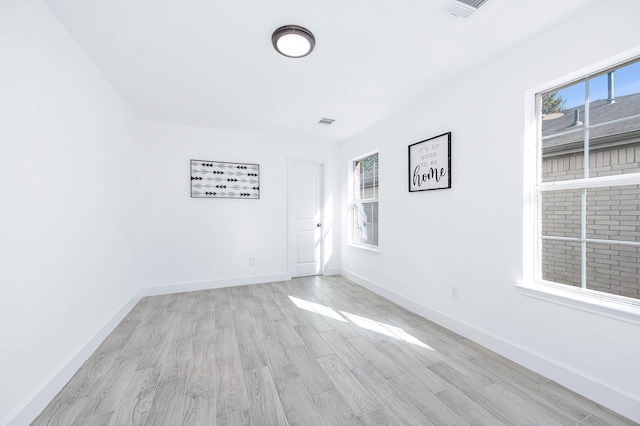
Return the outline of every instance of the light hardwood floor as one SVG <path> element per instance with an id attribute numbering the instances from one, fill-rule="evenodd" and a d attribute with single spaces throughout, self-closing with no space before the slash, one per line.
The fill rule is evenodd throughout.
<path id="1" fill-rule="evenodd" d="M 502 425 L 627 425 L 636 424 L 556 384 L 341 277 L 309 277 L 282 282 L 143 298 L 32 424 L 37 425 L 255 425 Z"/>

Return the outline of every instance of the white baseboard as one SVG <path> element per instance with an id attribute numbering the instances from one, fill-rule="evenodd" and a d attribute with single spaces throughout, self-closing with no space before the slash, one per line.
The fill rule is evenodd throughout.
<path id="1" fill-rule="evenodd" d="M 434 310 L 350 271 L 342 269 L 341 274 L 352 281 L 394 302 L 415 313 L 439 324 L 503 356 L 560 384 L 610 409 L 623 415 L 636 422 L 640 422 L 640 396 L 639 396 L 564 364 L 516 343 Z"/>
<path id="2" fill-rule="evenodd" d="M 1 426 L 20 426 L 29 425 L 49 403 L 95 351 L 99 346 L 131 310 L 141 298 L 141 293 L 139 290 L 133 297 L 114 313 L 112 317 L 70 355 L 36 390 L 6 418 L 0 422 Z"/>
<path id="3" fill-rule="evenodd" d="M 249 276 L 234 278 L 214 280 L 201 281 L 155 286 L 142 288 L 142 296 L 151 296 L 186 292 L 221 288 L 282 281 L 287 281 L 291 279 L 291 276 L 285 273 L 280 274 L 275 274 L 256 276 Z"/>

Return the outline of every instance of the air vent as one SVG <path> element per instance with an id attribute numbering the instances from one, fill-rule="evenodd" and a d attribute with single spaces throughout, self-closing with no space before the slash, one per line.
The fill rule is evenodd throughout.
<path id="1" fill-rule="evenodd" d="M 473 14 L 478 8 L 484 4 L 488 0 L 462 0 L 460 1 L 454 0 L 446 9 L 452 16 L 457 17 L 467 18 Z"/>
<path id="2" fill-rule="evenodd" d="M 461 0 L 457 2 L 463 3 L 469 6 L 473 7 L 477 9 L 481 7 L 487 0 Z"/>
<path id="3" fill-rule="evenodd" d="M 328 125 L 326 126 L 333 124 L 335 121 L 335 119 L 326 118 L 322 118 L 316 123 L 322 125 Z"/>

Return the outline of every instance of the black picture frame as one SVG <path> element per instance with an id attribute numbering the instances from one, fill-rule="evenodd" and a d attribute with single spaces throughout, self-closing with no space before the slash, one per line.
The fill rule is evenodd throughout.
<path id="1" fill-rule="evenodd" d="M 190 166 L 191 198 L 226 198 L 249 199 L 260 199 L 260 168 L 259 164 L 244 163 L 234 163 L 217 161 L 197 160 L 191 159 Z"/>
<path id="2" fill-rule="evenodd" d="M 409 192 L 417 192 L 430 190 L 445 189 L 451 188 L 451 148 L 452 132 L 447 132 L 419 142 L 412 144 L 408 146 L 408 188 Z"/>

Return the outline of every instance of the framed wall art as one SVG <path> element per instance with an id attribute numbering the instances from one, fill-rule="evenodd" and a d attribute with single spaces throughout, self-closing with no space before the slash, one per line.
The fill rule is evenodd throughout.
<path id="1" fill-rule="evenodd" d="M 258 164 L 234 163 L 216 161 L 196 160 L 191 160 L 191 198 L 225 198 L 260 199 L 260 173 Z"/>
<path id="2" fill-rule="evenodd" d="M 451 188 L 451 131 L 413 144 L 408 146 L 408 157 L 409 169 L 408 184 L 409 192 Z"/>

